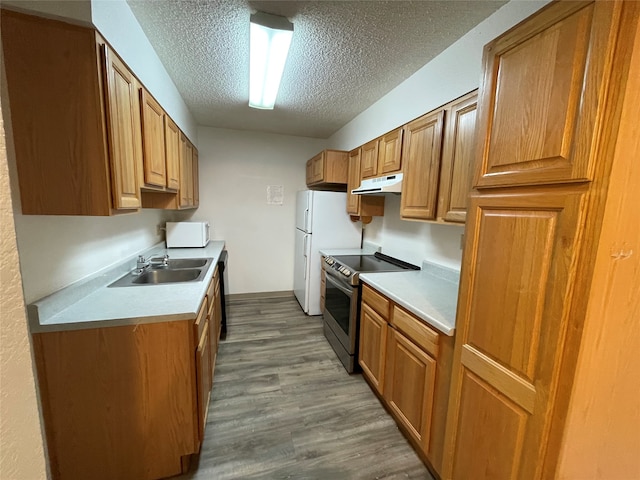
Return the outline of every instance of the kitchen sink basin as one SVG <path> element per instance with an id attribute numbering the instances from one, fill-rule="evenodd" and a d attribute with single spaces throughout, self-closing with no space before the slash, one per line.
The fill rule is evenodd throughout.
<path id="1" fill-rule="evenodd" d="M 202 271 L 201 269 L 192 269 L 172 270 L 158 270 L 156 269 L 147 271 L 137 276 L 131 282 L 135 284 L 153 284 L 176 283 L 194 281 L 199 277 Z"/>
<path id="2" fill-rule="evenodd" d="M 142 273 L 128 273 L 108 286 L 110 287 L 120 287 L 143 286 L 160 285 L 190 282 L 198 282 L 203 280 L 212 263 L 213 258 L 193 258 L 189 259 L 169 259 L 167 267 L 149 267 Z"/>
<path id="3" fill-rule="evenodd" d="M 205 258 L 189 258 L 185 259 L 169 259 L 168 264 L 168 269 L 174 269 L 197 268 L 202 267 L 206 265 L 209 259 Z"/>

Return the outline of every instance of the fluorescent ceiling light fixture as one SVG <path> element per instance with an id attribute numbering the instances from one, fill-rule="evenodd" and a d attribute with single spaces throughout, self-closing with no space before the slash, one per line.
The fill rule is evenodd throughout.
<path id="1" fill-rule="evenodd" d="M 260 12 L 250 16 L 250 80 L 249 107 L 264 109 L 273 109 L 278 91 L 293 33 L 293 24 L 283 17 Z"/>

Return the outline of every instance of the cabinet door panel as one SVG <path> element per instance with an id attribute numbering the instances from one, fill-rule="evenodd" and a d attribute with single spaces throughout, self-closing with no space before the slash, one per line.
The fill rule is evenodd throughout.
<path id="1" fill-rule="evenodd" d="M 325 167 L 324 155 L 322 153 L 313 158 L 312 163 L 312 180 L 315 184 L 315 182 L 320 182 L 323 180 Z"/>
<path id="2" fill-rule="evenodd" d="M 382 394 L 384 387 L 384 366 L 386 345 L 387 331 L 388 327 L 386 321 L 382 318 L 366 304 L 363 303 L 361 312 L 360 329 L 359 363 L 362 367 L 363 371 L 379 393 Z"/>
<path id="3" fill-rule="evenodd" d="M 349 152 L 348 165 L 347 199 L 347 213 L 351 215 L 360 215 L 360 195 L 352 195 L 351 191 L 359 187 L 360 185 L 361 174 L 360 170 L 361 162 L 361 149 L 359 148 Z"/>
<path id="4" fill-rule="evenodd" d="M 180 473 L 180 456 L 197 452 L 197 427 L 193 327 L 187 320 L 80 330 L 34 334 L 34 352 L 37 362 L 45 428 L 53 478 L 110 480 L 121 479 L 166 478 Z"/>
<path id="5" fill-rule="evenodd" d="M 550 397 L 557 381 L 566 327 L 565 299 L 571 296 L 577 228 L 584 199 L 584 187 L 522 191 L 518 193 L 472 196 L 467 227 L 468 241 L 463 268 L 466 274 L 461 277 L 459 312 L 447 437 L 451 449 L 455 444 L 454 479 L 464 479 L 469 467 L 465 452 L 478 422 L 493 422 L 505 427 L 485 430 L 486 442 L 496 445 L 512 442 L 523 446 L 512 452 L 483 457 L 488 466 L 477 471 L 475 479 L 539 478 L 545 452 L 538 446 L 546 444 L 552 405 Z M 489 415 L 485 420 L 472 419 Z"/>
<path id="6" fill-rule="evenodd" d="M 166 159 L 164 129 L 164 119 L 165 115 L 161 106 L 148 94 L 144 88 L 140 88 L 140 97 L 142 128 L 143 161 L 144 169 L 144 183 L 150 185 L 161 187 L 166 187 Z"/>
<path id="7" fill-rule="evenodd" d="M 527 416 L 525 412 L 475 375 L 466 371 L 463 378 L 460 411 L 460 426 L 457 440 L 455 466 L 452 478 L 461 479 L 489 478 L 493 480 L 514 480 L 518 478 L 518 465 L 522 452 L 524 430 Z M 482 411 L 483 415 L 478 415 L 477 411 Z"/>
<path id="8" fill-rule="evenodd" d="M 403 190 L 401 198 L 401 218 L 426 220 L 435 219 L 437 203 L 444 116 L 444 110 L 435 113 L 426 115 L 410 123 L 405 127 L 406 133 L 403 165 Z"/>
<path id="9" fill-rule="evenodd" d="M 404 131 L 402 127 L 386 134 L 380 139 L 378 147 L 378 176 L 400 171 L 402 166 L 402 144 Z"/>
<path id="10" fill-rule="evenodd" d="M 204 329 L 196 353 L 197 388 L 198 392 L 198 414 L 199 426 L 198 430 L 200 443 L 202 442 L 204 435 L 208 410 L 212 378 L 210 326 L 209 322 L 204 321 Z"/>
<path id="11" fill-rule="evenodd" d="M 363 179 L 367 178 L 374 177 L 378 174 L 378 138 L 361 146 L 361 173 Z"/>
<path id="12" fill-rule="evenodd" d="M 438 207 L 438 216 L 447 221 L 465 223 L 468 197 L 472 188 L 475 162 L 474 158 L 476 150 L 475 135 L 477 103 L 477 93 L 452 105 L 447 114 L 442 161 L 442 174 L 440 186 L 440 199 L 441 203 Z"/>
<path id="13" fill-rule="evenodd" d="M 579 2 L 567 2 L 553 11 L 548 9 L 528 28 L 519 29 L 496 40 L 485 47 L 484 70 L 481 104 L 479 111 L 480 132 L 486 132 L 479 146 L 481 166 L 475 185 L 480 187 L 584 181 L 592 178 L 590 161 L 592 136 L 596 122 L 599 103 L 604 101 L 601 91 L 607 84 L 606 50 L 612 47 L 610 32 L 614 2 L 605 2 L 586 5 Z"/>
<path id="14" fill-rule="evenodd" d="M 107 107 L 109 130 L 110 158 L 112 174 L 112 186 L 114 205 L 115 209 L 136 209 L 141 207 L 141 195 L 139 187 L 139 174 L 137 170 L 138 163 L 136 142 L 138 138 L 135 132 L 134 111 L 136 107 L 135 96 L 135 81 L 133 75 L 114 53 L 107 47 L 103 45 L 103 53 L 106 65 L 105 71 L 107 76 Z"/>
<path id="15" fill-rule="evenodd" d="M 436 370 L 436 361 L 396 330 L 389 328 L 386 367 L 386 377 L 384 389 L 384 396 L 390 408 L 412 437 L 418 442 L 425 453 L 429 452 L 429 445 Z"/>
<path id="16" fill-rule="evenodd" d="M 311 159 L 306 162 L 306 184 L 309 185 L 313 183 L 313 163 L 312 159 Z"/>
<path id="17" fill-rule="evenodd" d="M 180 189 L 179 193 L 180 201 L 180 208 L 187 208 L 193 206 L 194 198 L 194 183 L 193 160 L 193 148 L 191 144 L 184 134 L 180 134 Z"/>
<path id="18" fill-rule="evenodd" d="M 180 132 L 176 124 L 167 116 L 165 116 L 165 139 L 166 161 L 166 185 L 168 189 L 177 190 L 180 188 Z"/>
<path id="19" fill-rule="evenodd" d="M 195 146 L 192 146 L 192 168 L 193 202 L 193 206 L 198 207 L 199 205 L 199 155 L 197 150 Z"/>

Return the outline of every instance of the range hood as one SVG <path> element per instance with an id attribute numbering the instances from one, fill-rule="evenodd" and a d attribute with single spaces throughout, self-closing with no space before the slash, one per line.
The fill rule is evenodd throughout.
<path id="1" fill-rule="evenodd" d="M 362 180 L 360 187 L 351 191 L 352 194 L 363 195 L 370 194 L 393 193 L 399 194 L 402 190 L 403 173 L 398 173 L 396 174 Z"/>

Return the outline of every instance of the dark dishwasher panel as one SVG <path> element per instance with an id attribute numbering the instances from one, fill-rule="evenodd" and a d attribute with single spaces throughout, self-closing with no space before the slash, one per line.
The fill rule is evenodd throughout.
<path id="1" fill-rule="evenodd" d="M 225 248 L 221 253 L 218 261 L 218 265 L 220 281 L 220 291 L 222 312 L 221 313 L 221 331 L 220 338 L 224 340 L 227 334 L 227 308 L 226 289 L 228 289 L 228 270 L 227 266 L 228 258 L 228 253 Z"/>

